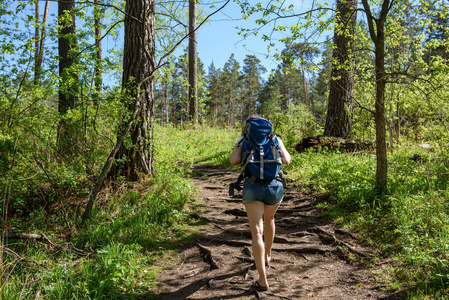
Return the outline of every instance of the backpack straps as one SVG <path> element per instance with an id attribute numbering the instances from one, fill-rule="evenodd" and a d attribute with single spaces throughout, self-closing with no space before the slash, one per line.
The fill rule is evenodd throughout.
<path id="1" fill-rule="evenodd" d="M 241 183 L 244 178 L 244 172 L 241 172 L 236 181 L 231 183 L 229 187 L 229 196 L 234 196 L 234 189 L 236 189 L 239 193 L 242 190 Z"/>
<path id="2" fill-rule="evenodd" d="M 262 179 L 264 179 L 264 157 L 265 155 L 263 150 L 263 146 L 260 145 L 259 148 L 260 164 L 259 162 L 260 168 L 260 174 L 259 178 Z"/>

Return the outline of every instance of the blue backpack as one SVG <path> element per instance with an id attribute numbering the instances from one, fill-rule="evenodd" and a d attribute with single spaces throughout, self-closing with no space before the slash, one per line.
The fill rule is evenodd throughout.
<path id="1" fill-rule="evenodd" d="M 283 179 L 280 175 L 282 162 L 282 154 L 277 137 L 272 130 L 272 124 L 267 120 L 263 118 L 254 118 L 246 120 L 246 130 L 241 141 L 242 147 L 242 160 L 243 170 L 236 182 L 232 183 L 229 188 L 229 195 L 234 196 L 234 189 L 241 190 L 240 184 L 243 179 L 250 178 L 249 183 L 250 185 L 257 181 L 271 182 L 274 179 Z"/>

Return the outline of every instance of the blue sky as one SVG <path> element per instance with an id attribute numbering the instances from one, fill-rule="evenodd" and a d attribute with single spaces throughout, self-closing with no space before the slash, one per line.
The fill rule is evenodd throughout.
<path id="1" fill-rule="evenodd" d="M 236 26 L 250 28 L 255 26 L 255 17 L 246 20 L 242 19 L 240 7 L 232 1 L 227 4 L 225 8 L 214 15 L 210 18 L 209 22 L 200 27 L 197 33 L 198 44 L 197 49 L 199 58 L 202 60 L 207 71 L 212 61 L 216 68 L 222 68 L 233 52 L 236 59 L 242 67 L 244 58 L 248 55 L 255 55 L 261 60 L 261 64 L 268 70 L 265 76 L 273 69 L 277 66 L 278 62 L 275 61 L 273 57 L 267 57 L 268 52 L 267 48 L 268 44 L 261 39 L 261 35 L 257 36 L 251 36 L 246 39 L 239 35 Z M 282 50 L 283 45 L 279 44 L 279 49 Z"/>
<path id="2" fill-rule="evenodd" d="M 253 16 L 247 20 L 243 19 L 240 7 L 234 1 L 230 1 L 222 10 L 212 16 L 209 22 L 199 28 L 197 34 L 198 44 L 197 49 L 199 58 L 203 61 L 206 72 L 213 61 L 216 68 L 222 69 L 225 63 L 233 52 L 236 60 L 243 66 L 243 60 L 248 55 L 254 55 L 261 60 L 261 64 L 268 70 L 262 77 L 267 78 L 271 71 L 276 68 L 279 62 L 274 59 L 273 54 L 284 50 L 284 44 L 277 41 L 276 39 L 289 36 L 288 30 L 285 32 L 275 32 L 271 41 L 275 43 L 275 47 L 269 53 L 267 48 L 268 42 L 262 40 L 262 32 L 271 36 L 273 24 L 269 23 L 258 36 L 250 36 L 245 39 L 239 35 L 236 26 L 242 27 L 250 29 L 256 27 L 255 20 L 259 17 Z M 283 7 L 293 4 L 294 8 L 295 13 L 303 12 L 309 9 L 312 4 L 308 1 L 285 0 Z M 326 32 L 319 35 L 310 28 L 310 32 L 304 31 L 305 35 L 309 34 L 308 41 L 322 41 L 333 34 L 330 32 Z M 304 21 L 303 16 L 280 19 L 276 21 L 278 25 L 290 26 Z M 219 8 L 225 1 L 220 1 L 215 5 Z M 259 1 L 263 4 L 269 2 Z M 255 4 L 255 1 L 250 2 Z"/>

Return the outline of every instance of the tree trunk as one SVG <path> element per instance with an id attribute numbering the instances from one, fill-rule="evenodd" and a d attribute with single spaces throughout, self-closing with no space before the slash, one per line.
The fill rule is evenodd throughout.
<path id="1" fill-rule="evenodd" d="M 137 101 L 140 102 L 141 108 L 137 118 L 130 128 L 130 135 L 131 145 L 129 148 L 123 144 L 118 151 L 116 158 L 125 160 L 115 165 L 110 174 L 114 177 L 122 175 L 128 179 L 134 181 L 138 179 L 138 173 L 145 174 L 152 176 L 154 174 L 153 159 L 153 135 L 154 113 L 154 79 L 153 75 L 155 68 L 155 0 L 130 0 L 126 2 L 125 28 L 124 30 L 125 36 L 124 47 L 123 70 L 122 86 L 125 104 L 130 112 L 134 111 Z M 124 125 L 128 120 L 123 120 Z"/>
<path id="2" fill-rule="evenodd" d="M 63 156 L 70 153 L 76 153 L 75 149 L 76 141 L 76 132 L 75 128 L 65 116 L 67 112 L 75 107 L 75 103 L 77 99 L 79 81 L 78 74 L 73 70 L 71 70 L 74 63 L 74 51 L 77 47 L 76 36 L 76 20 L 73 11 L 75 8 L 75 1 L 58 1 L 58 13 L 59 25 L 61 29 L 59 33 L 58 45 L 59 53 L 59 101 L 58 110 L 62 118 L 59 124 L 58 133 L 58 146 L 59 154 Z M 72 21 L 65 21 L 65 14 L 68 13 L 72 16 Z"/>
<path id="3" fill-rule="evenodd" d="M 39 54 L 39 37 L 40 39 L 39 32 L 39 1 L 36 1 L 35 6 L 35 59 L 34 78 L 34 84 L 36 85 L 38 84 L 39 70 L 38 66 Z"/>
<path id="4" fill-rule="evenodd" d="M 91 192 L 85 209 L 82 216 L 81 225 L 84 225 L 85 223 L 90 217 L 93 207 L 95 201 L 97 196 L 100 191 L 104 181 L 113 162 L 115 157 L 118 153 L 119 149 L 123 147 L 123 142 L 128 134 L 134 122 L 138 115 L 141 111 L 141 107 L 142 101 L 138 96 L 132 115 L 125 125 L 124 123 L 123 129 L 118 138 L 115 146 L 110 153 L 100 175 L 97 180 Z"/>
<path id="5" fill-rule="evenodd" d="M 163 95 L 165 111 L 164 112 L 164 124 L 166 127 L 169 123 L 169 117 L 170 107 L 169 98 L 168 93 L 169 95 L 169 89 L 168 91 L 169 85 L 168 87 L 169 81 L 168 74 L 165 74 L 163 78 Z"/>
<path id="6" fill-rule="evenodd" d="M 95 40 L 96 48 L 95 65 L 94 78 L 95 88 L 94 99 L 98 110 L 100 108 L 102 87 L 102 62 L 103 58 L 102 51 L 102 43 L 101 36 L 102 32 L 101 27 L 101 10 L 99 5 L 101 0 L 94 0 L 94 11 L 95 33 Z"/>
<path id="7" fill-rule="evenodd" d="M 354 61 L 353 54 L 355 50 L 355 42 L 354 44 L 356 22 L 357 4 L 357 0 L 337 0 L 337 18 L 334 36 L 334 40 L 335 48 L 333 52 L 333 61 L 338 63 L 332 66 L 328 108 L 324 133 L 325 136 L 345 137 L 350 137 L 352 124 L 353 96 L 354 80 L 353 76 L 354 66 Z"/>
<path id="8" fill-rule="evenodd" d="M 197 89 L 197 48 L 196 25 L 196 0 L 189 0 L 189 58 L 189 87 L 188 96 L 190 104 L 190 109 L 189 113 L 190 117 L 190 121 L 192 121 L 193 125 L 198 125 L 198 112 Z"/>
<path id="9" fill-rule="evenodd" d="M 304 92 L 304 102 L 309 108 L 310 106 L 308 102 L 308 90 L 307 83 L 305 75 L 304 66 L 300 66 L 302 67 L 302 80 Z"/>
<path id="10" fill-rule="evenodd" d="M 377 158 L 376 181 L 376 188 L 381 194 L 387 190 L 387 164 L 386 141 L 386 134 L 385 105 L 385 88 L 386 84 L 385 75 L 385 37 L 384 28 L 387 16 L 391 8 L 390 4 L 390 0 L 384 0 L 382 3 L 382 8 L 377 19 L 372 15 L 370 6 L 367 0 L 362 0 L 362 2 L 367 18 L 370 36 L 375 46 L 375 66 L 376 88 L 375 111 L 376 137 L 376 152 Z"/>
<path id="11" fill-rule="evenodd" d="M 375 113 L 376 135 L 376 149 L 377 161 L 376 184 L 377 188 L 382 192 L 386 190 L 387 186 L 387 165 L 386 142 L 386 135 L 385 104 L 385 78 L 384 53 L 385 55 L 384 44 L 385 40 L 384 35 L 384 24 L 378 24 L 377 29 L 377 39 L 375 55 L 376 77 L 376 94 Z"/>
<path id="12" fill-rule="evenodd" d="M 172 97 L 172 104 L 171 108 L 172 110 L 171 114 L 172 118 L 172 123 L 174 127 L 177 127 L 178 124 L 176 112 L 176 101 L 174 97 Z"/>
<path id="13" fill-rule="evenodd" d="M 287 77 L 283 85 L 283 94 L 282 109 L 283 111 L 287 111 L 288 107 L 288 101 L 289 97 L 288 92 L 288 86 L 287 82 L 289 81 L 288 75 L 285 76 Z"/>
<path id="14" fill-rule="evenodd" d="M 49 8 L 49 0 L 46 0 L 45 5 L 43 18 L 42 25 L 41 35 L 36 39 L 39 40 L 39 45 L 37 48 L 37 53 L 36 51 L 37 56 L 37 60 L 35 68 L 35 84 L 39 84 L 39 81 L 40 77 L 43 58 L 43 52 L 44 44 L 46 29 L 47 20 Z"/>
<path id="15" fill-rule="evenodd" d="M 229 88 L 228 106 L 227 124 L 228 127 L 232 126 L 231 125 L 232 117 L 233 113 L 232 104 L 232 90 L 233 82 L 231 77 L 230 87 Z"/>

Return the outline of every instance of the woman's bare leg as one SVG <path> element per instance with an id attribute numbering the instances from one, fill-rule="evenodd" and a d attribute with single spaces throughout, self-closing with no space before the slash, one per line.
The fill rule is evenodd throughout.
<path id="1" fill-rule="evenodd" d="M 263 239 L 264 225 L 263 227 L 264 202 L 253 202 L 245 204 L 246 209 L 250 227 L 252 236 L 252 245 L 253 255 L 255 262 L 256 267 L 259 274 L 259 285 L 268 287 L 268 285 L 265 267 L 265 251 Z"/>
<path id="2" fill-rule="evenodd" d="M 271 251 L 273 244 L 275 233 L 275 227 L 274 216 L 279 206 L 279 204 L 277 205 L 265 205 L 264 208 L 264 219 L 265 225 L 264 229 L 265 251 L 265 262 L 268 262 L 268 260 L 271 256 Z"/>

